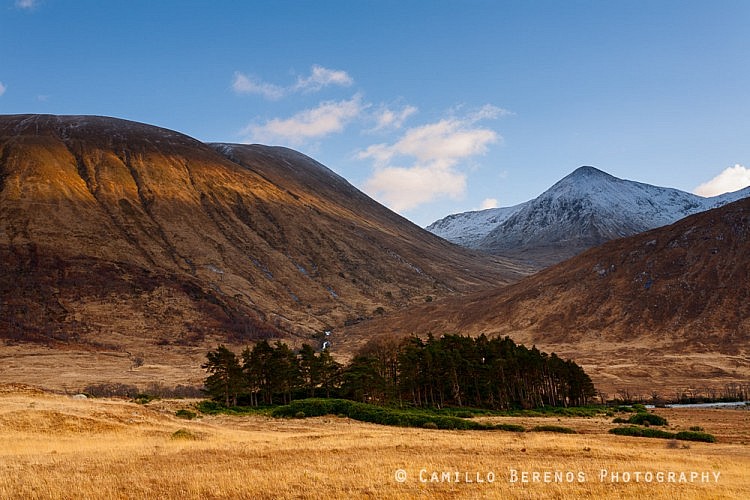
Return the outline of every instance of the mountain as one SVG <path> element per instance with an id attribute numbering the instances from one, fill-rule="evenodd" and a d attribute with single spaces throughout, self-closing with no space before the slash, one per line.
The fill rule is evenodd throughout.
<path id="1" fill-rule="evenodd" d="M 584 367 L 597 385 L 611 396 L 622 391 L 649 396 L 654 392 L 673 397 L 677 391 L 707 387 L 721 388 L 727 383 L 747 383 L 750 379 L 750 197 L 722 207 L 690 216 L 674 224 L 629 237 L 611 241 L 537 273 L 509 287 L 423 305 L 378 321 L 353 327 L 345 332 L 351 350 L 374 334 L 438 334 L 447 333 L 508 335 L 515 341 L 573 359 Z"/>
<path id="2" fill-rule="evenodd" d="M 456 244 L 469 248 L 479 249 L 483 239 L 495 229 L 531 202 L 527 202 L 510 207 L 495 208 L 454 214 L 448 216 L 433 223 L 426 227 L 428 231 Z"/>
<path id="3" fill-rule="evenodd" d="M 192 375 L 197 372 L 207 347 L 222 342 L 241 344 L 258 337 L 286 337 L 293 342 L 309 341 L 318 333 L 418 302 L 516 281 L 529 271 L 503 258 L 482 256 L 442 240 L 373 201 L 325 166 L 302 154 L 284 148 L 253 145 L 205 144 L 178 132 L 118 119 L 88 116 L 0 115 L 0 293 L 0 341 L 17 349 L 31 342 L 47 346 L 74 345 L 82 351 L 102 351 L 133 360 L 141 352 L 156 367 L 178 351 L 199 357 Z"/>
<path id="4" fill-rule="evenodd" d="M 538 197 L 526 203 L 509 208 L 493 209 L 449 216 L 428 226 L 428 230 L 457 244 L 494 254 L 523 259 L 535 266 L 541 267 L 562 261 L 592 247 L 613 239 L 636 234 L 654 228 L 670 224 L 689 215 L 714 208 L 750 195 L 750 187 L 736 192 L 710 198 L 705 198 L 675 189 L 665 188 L 619 179 L 592 167 L 585 166 L 578 169 L 558 182 Z"/>

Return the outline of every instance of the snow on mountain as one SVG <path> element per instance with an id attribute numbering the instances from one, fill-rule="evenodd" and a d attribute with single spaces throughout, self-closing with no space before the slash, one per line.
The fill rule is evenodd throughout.
<path id="1" fill-rule="evenodd" d="M 515 206 L 473 211 L 450 215 L 433 223 L 426 228 L 430 232 L 459 245 L 471 248 L 477 248 L 479 242 L 500 224 L 516 213 L 530 202 L 526 202 Z"/>
<path id="2" fill-rule="evenodd" d="M 457 244 L 499 255 L 521 257 L 536 265 L 544 266 L 563 260 L 608 240 L 631 235 L 673 223 L 682 218 L 750 196 L 750 188 L 710 198 L 705 198 L 672 188 L 665 188 L 617 178 L 593 167 L 584 166 L 579 168 L 533 200 L 513 207 L 451 215 L 432 224 L 427 229 Z"/>

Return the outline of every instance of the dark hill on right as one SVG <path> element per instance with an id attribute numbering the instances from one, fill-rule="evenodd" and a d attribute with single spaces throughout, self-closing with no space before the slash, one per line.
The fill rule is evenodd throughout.
<path id="1" fill-rule="evenodd" d="M 679 392 L 716 388 L 721 389 L 732 383 L 750 384 L 750 198 L 691 216 L 665 227 L 609 242 L 547 269 L 506 288 L 428 304 L 348 331 L 348 342 L 356 342 L 361 336 L 378 332 L 390 334 L 439 334 L 447 333 L 507 335 L 519 342 L 574 359 L 588 371 L 597 385 L 611 396 L 618 392 L 673 397 Z"/>

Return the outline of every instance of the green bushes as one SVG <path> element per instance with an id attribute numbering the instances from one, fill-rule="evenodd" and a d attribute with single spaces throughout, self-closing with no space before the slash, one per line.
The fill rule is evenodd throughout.
<path id="1" fill-rule="evenodd" d="M 583 417 L 588 418 L 596 416 L 606 412 L 605 407 L 597 405 L 586 405 L 588 406 L 565 407 L 545 406 L 532 409 L 523 409 L 503 410 L 491 412 L 494 415 L 532 417 L 549 417 L 553 416 L 560 417 Z"/>
<path id="2" fill-rule="evenodd" d="M 192 411 L 184 409 L 181 409 L 177 411 L 175 415 L 176 417 L 188 420 L 192 420 L 197 417 L 196 413 Z"/>
<path id="3" fill-rule="evenodd" d="M 614 419 L 612 423 L 626 423 L 632 425 L 614 428 L 608 431 L 613 434 L 627 436 L 659 438 L 675 440 L 709 442 L 717 441 L 713 435 L 702 432 L 704 428 L 696 426 L 690 427 L 690 431 L 683 431 L 675 433 L 663 430 L 650 428 L 651 425 L 662 426 L 668 425 L 667 419 L 653 413 L 648 413 L 646 409 L 641 405 L 633 405 L 633 408 L 638 412 L 626 419 L 619 417 Z"/>
<path id="4" fill-rule="evenodd" d="M 196 404 L 196 409 L 202 413 L 208 415 L 224 414 L 231 415 L 241 415 L 254 414 L 267 415 L 271 412 L 269 407 L 257 407 L 237 406 L 227 407 L 217 401 L 206 400 Z"/>
<path id="5" fill-rule="evenodd" d="M 530 429 L 534 432 L 550 432 L 568 434 L 577 434 L 576 430 L 566 427 L 554 425 L 541 425 Z"/>
<path id="6" fill-rule="evenodd" d="M 198 402 L 197 408 L 200 412 L 206 414 L 211 415 L 221 413 L 226 408 L 217 402 L 208 400 Z"/>
<path id="7" fill-rule="evenodd" d="M 709 442 L 710 443 L 716 442 L 716 438 L 712 435 L 704 432 L 694 431 L 682 431 L 675 434 L 675 439 L 687 441 Z"/>
<path id="8" fill-rule="evenodd" d="M 609 432 L 616 435 L 640 437 L 663 438 L 667 439 L 676 438 L 674 434 L 670 432 L 658 429 L 633 426 L 627 426 L 625 427 L 619 427 L 611 429 Z"/>
<path id="9" fill-rule="evenodd" d="M 716 440 L 714 436 L 703 432 L 689 431 L 683 431 L 675 433 L 657 429 L 633 426 L 619 427 L 611 429 L 609 432 L 616 435 L 654 438 L 673 439 L 688 441 L 715 442 Z"/>
<path id="10" fill-rule="evenodd" d="M 379 406 L 339 399 L 325 399 L 312 398 L 301 400 L 296 400 L 287 405 L 281 406 L 273 410 L 271 414 L 275 417 L 296 418 L 300 415 L 311 417 L 330 415 L 342 415 L 360 421 L 385 425 L 404 427 L 468 430 L 472 429 L 481 430 L 499 430 L 521 432 L 525 429 L 521 426 L 509 424 L 494 425 L 481 423 L 453 416 L 443 415 L 417 410 L 404 410 Z"/>
<path id="11" fill-rule="evenodd" d="M 667 419 L 658 415 L 650 413 L 640 412 L 630 416 L 627 420 L 621 417 L 614 418 L 613 423 L 626 423 L 638 425 L 651 425 L 664 426 L 668 425 Z"/>
<path id="12" fill-rule="evenodd" d="M 651 413 L 639 412 L 628 419 L 630 424 L 643 425 L 651 425 L 664 426 L 668 424 L 666 418 Z"/>
<path id="13" fill-rule="evenodd" d="M 270 414 L 275 417 L 285 417 L 289 418 L 293 417 L 299 412 L 304 412 L 306 417 L 314 417 L 328 415 L 337 415 L 342 414 L 348 416 L 350 407 L 354 402 L 346 400 L 322 398 L 307 398 L 309 399 L 296 400 L 287 405 L 276 407 Z"/>
<path id="14" fill-rule="evenodd" d="M 525 432 L 525 428 L 523 426 L 516 424 L 495 424 L 492 428 L 496 430 L 499 430 L 513 432 Z"/>
<path id="15" fill-rule="evenodd" d="M 138 404 L 144 405 L 156 399 L 156 397 L 149 394 L 139 393 L 132 400 Z"/>

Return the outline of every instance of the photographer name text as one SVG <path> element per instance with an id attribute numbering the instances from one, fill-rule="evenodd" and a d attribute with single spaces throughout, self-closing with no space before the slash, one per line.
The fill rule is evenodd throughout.
<path id="1" fill-rule="evenodd" d="M 596 472 L 575 470 L 524 470 L 509 468 L 507 472 L 499 473 L 490 471 L 432 470 L 423 467 L 410 477 L 409 473 L 403 469 L 398 469 L 395 474 L 396 481 L 402 483 L 413 480 L 423 483 L 470 483 L 474 484 L 493 483 L 497 481 L 505 481 L 512 484 L 527 484 L 582 483 L 593 481 L 605 483 L 718 483 L 722 473 L 718 471 L 681 471 L 659 470 L 650 471 L 646 470 L 626 470 L 614 471 L 606 469 L 601 469 Z"/>

